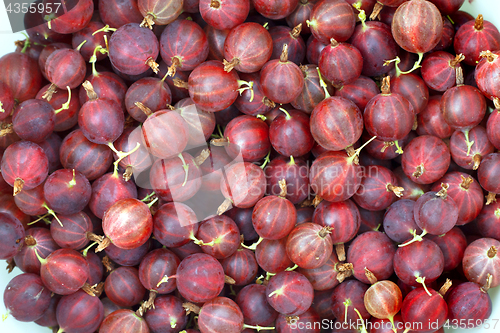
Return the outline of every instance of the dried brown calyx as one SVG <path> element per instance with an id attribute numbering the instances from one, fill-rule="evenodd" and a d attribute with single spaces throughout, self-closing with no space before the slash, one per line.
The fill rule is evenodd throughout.
<path id="1" fill-rule="evenodd" d="M 183 303 L 182 305 L 186 312 L 186 315 L 188 315 L 191 313 L 199 314 L 199 313 L 201 309 L 200 307 L 190 302 L 185 302 L 187 303 Z"/>
<path id="2" fill-rule="evenodd" d="M 346 260 L 346 256 L 344 243 L 338 243 L 340 244 L 335 244 L 335 250 L 339 261 L 344 261 Z M 333 231 L 333 228 L 332 229 Z"/>
<path id="3" fill-rule="evenodd" d="M 319 237 L 324 238 L 332 233 L 333 228 L 328 226 L 324 226 L 318 233 Z"/>
<path id="4" fill-rule="evenodd" d="M 90 284 L 86 283 L 84 285 L 81 289 L 86 293 L 91 296 L 96 297 L 100 297 L 102 293 L 104 290 L 104 282 L 101 282 L 97 284 L 92 286 Z"/>
<path id="5" fill-rule="evenodd" d="M 93 101 L 98 99 L 98 96 L 93 87 L 91 83 L 87 80 L 86 81 L 82 83 L 82 85 L 86 92 L 88 97 L 89 101 Z"/>
<path id="6" fill-rule="evenodd" d="M 50 101 L 51 100 L 54 93 L 56 93 L 57 89 L 57 86 L 55 84 L 51 84 L 47 90 L 42 96 L 42 98 L 48 100 L 46 101 Z"/>
<path id="7" fill-rule="evenodd" d="M 280 192 L 279 197 L 284 198 L 286 197 L 287 193 L 287 187 L 286 180 L 284 179 L 280 179 L 282 180 L 278 181 L 278 184 L 280 188 Z"/>
<path id="8" fill-rule="evenodd" d="M 486 197 L 487 201 L 486 201 L 485 205 L 489 205 L 495 202 L 496 202 L 496 194 L 491 192 L 490 191 Z"/>
<path id="9" fill-rule="evenodd" d="M 199 166 L 205 162 L 208 157 L 209 157 L 211 153 L 209 149 L 207 147 L 200 152 L 200 154 L 195 157 L 194 161 L 197 166 Z"/>
<path id="10" fill-rule="evenodd" d="M 323 201 L 323 197 L 322 199 L 319 195 L 316 195 L 313 200 L 312 202 L 312 206 L 314 206 L 315 208 Z"/>
<path id="11" fill-rule="evenodd" d="M 475 154 L 473 157 L 473 170 L 477 170 L 479 167 L 482 160 L 482 156 L 479 154 Z"/>
<path id="12" fill-rule="evenodd" d="M 390 76 L 387 76 L 382 79 L 381 89 L 381 93 L 384 95 L 389 95 L 391 94 L 390 87 Z"/>
<path id="13" fill-rule="evenodd" d="M 26 246 L 33 246 L 37 245 L 36 239 L 32 236 L 31 235 L 27 235 L 24 240 Z"/>
<path id="14" fill-rule="evenodd" d="M 159 72 L 159 66 L 152 57 L 151 57 L 146 60 L 145 64 L 151 68 L 155 74 L 158 74 Z"/>
<path id="15" fill-rule="evenodd" d="M 491 52 L 492 51 L 487 50 L 485 51 L 481 51 L 480 53 L 480 57 L 482 58 L 486 58 L 488 62 L 492 62 L 496 60 L 498 57 L 498 55 Z"/>
<path id="16" fill-rule="evenodd" d="M 280 56 L 280 62 L 284 63 L 288 62 L 288 44 L 284 44 L 283 47 L 282 52 Z"/>
<path id="17" fill-rule="evenodd" d="M 474 26 L 475 30 L 480 31 L 483 29 L 484 25 L 483 23 L 484 23 L 483 15 L 481 14 L 479 14 L 475 20 L 475 22 Z"/>
<path id="18" fill-rule="evenodd" d="M 400 198 L 405 194 L 403 193 L 405 189 L 402 187 L 396 186 L 389 183 L 386 187 L 387 191 L 392 192 L 399 198 Z"/>
<path id="19" fill-rule="evenodd" d="M 150 13 L 148 13 L 144 18 L 140 25 L 142 27 L 146 27 L 152 30 L 153 29 L 153 25 L 155 24 L 154 20 L 155 18 L 154 14 Z"/>
<path id="20" fill-rule="evenodd" d="M 269 97 L 264 96 L 262 102 L 265 106 L 272 108 L 275 108 L 276 106 L 275 102 L 274 102 L 268 98 Z"/>
<path id="21" fill-rule="evenodd" d="M 486 294 L 491 287 L 492 280 L 493 276 L 489 273 L 488 272 L 487 276 L 485 285 L 484 285 L 480 287 L 480 291 Z"/>
<path id="22" fill-rule="evenodd" d="M 10 134 L 14 133 L 13 126 L 13 124 L 11 123 L 1 123 L 0 128 L 0 137 L 3 137 L 9 134 Z"/>
<path id="23" fill-rule="evenodd" d="M 370 16 L 369 17 L 370 20 L 374 20 L 378 17 L 380 13 L 383 8 L 384 5 L 377 1 L 374 6 L 373 10 Z"/>
<path id="24" fill-rule="evenodd" d="M 230 199 L 226 198 L 222 204 L 218 207 L 217 211 L 217 215 L 221 215 L 228 210 L 232 205 L 232 201 Z"/>
<path id="25" fill-rule="evenodd" d="M 444 296 L 448 291 L 451 287 L 452 286 L 452 282 L 451 280 L 447 278 L 445 282 L 442 287 L 438 291 L 440 295 L 444 297 Z"/>
<path id="26" fill-rule="evenodd" d="M 335 269 L 338 273 L 336 277 L 339 283 L 343 283 L 342 282 L 353 274 L 353 270 L 352 272 L 353 267 L 352 263 L 338 263 L 335 265 Z"/>
<path id="27" fill-rule="evenodd" d="M 173 57 L 172 58 L 172 64 L 173 65 L 169 66 L 166 76 L 171 76 L 171 77 L 175 76 L 177 68 L 183 67 L 179 58 L 180 57 L 175 56 Z"/>
<path id="28" fill-rule="evenodd" d="M 464 79 L 463 70 L 461 66 L 457 66 L 456 69 L 456 86 L 459 86 L 464 84 Z"/>
<path id="29" fill-rule="evenodd" d="M 15 196 L 21 192 L 24 186 L 24 181 L 20 178 L 16 178 L 14 184 L 13 188 L 14 188 L 13 192 L 13 196 Z"/>
<path id="30" fill-rule="evenodd" d="M 227 275 L 225 275 L 225 284 L 234 285 L 236 282 L 233 278 Z"/>
<path id="31" fill-rule="evenodd" d="M 295 39 L 297 39 L 299 37 L 302 30 L 302 23 L 299 23 L 298 25 L 294 27 L 290 33 L 291 37 Z"/>
<path id="32" fill-rule="evenodd" d="M 456 55 L 456 57 L 449 62 L 450 67 L 455 68 L 459 63 L 465 59 L 465 56 L 462 54 L 458 54 L 460 55 Z"/>
<path id="33" fill-rule="evenodd" d="M 141 102 L 135 102 L 134 105 L 140 109 L 142 111 L 143 111 L 146 116 L 149 116 L 153 114 L 152 110 L 150 109 Z"/>
<path id="34" fill-rule="evenodd" d="M 216 9 L 220 8 L 220 0 L 211 0 L 210 7 Z"/>
<path id="35" fill-rule="evenodd" d="M 436 196 L 440 197 L 444 199 L 446 198 L 448 194 L 447 191 L 449 187 L 449 184 L 447 183 L 442 183 L 441 185 L 441 189 L 436 194 Z"/>
<path id="36" fill-rule="evenodd" d="M 496 247 L 495 246 L 491 246 L 488 250 L 487 254 L 488 258 L 492 259 L 493 258 L 496 256 L 498 251 Z"/>
<path id="37" fill-rule="evenodd" d="M 418 165 L 416 168 L 415 172 L 412 174 L 415 178 L 419 178 L 424 172 L 424 166 L 422 165 Z"/>
<path id="38" fill-rule="evenodd" d="M 174 81 L 173 82 L 175 86 L 179 88 L 188 89 L 188 83 L 180 79 L 176 78 L 172 80 Z"/>
<path id="39" fill-rule="evenodd" d="M 225 59 L 223 59 L 224 71 L 229 72 L 232 70 L 241 63 L 240 59 L 236 57 L 232 59 L 229 62 Z"/>
<path id="40" fill-rule="evenodd" d="M 467 178 L 462 175 L 461 174 L 462 183 L 460 185 L 461 188 L 465 190 L 468 190 L 470 186 L 470 184 L 472 184 L 474 180 L 470 175 Z"/>
<path id="41" fill-rule="evenodd" d="M 378 282 L 378 280 L 374 274 L 369 269 L 365 267 L 364 269 L 365 271 L 365 275 L 369 281 L 372 285 Z"/>

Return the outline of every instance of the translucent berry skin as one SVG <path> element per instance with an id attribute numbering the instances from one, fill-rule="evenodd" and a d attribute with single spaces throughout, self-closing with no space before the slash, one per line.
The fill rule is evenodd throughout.
<path id="1" fill-rule="evenodd" d="M 446 302 L 441 295 L 434 290 L 430 289 L 432 296 L 429 296 L 424 288 L 420 287 L 415 289 L 408 294 L 403 301 L 401 313 L 404 322 L 413 322 L 418 328 L 413 331 L 418 332 L 432 332 L 436 327 L 441 328 L 447 319 L 448 309 Z"/>
<path id="2" fill-rule="evenodd" d="M 126 332 L 135 333 L 149 333 L 150 331 L 145 320 L 141 317 L 137 316 L 135 312 L 131 310 L 127 309 L 120 309 L 113 312 L 104 318 L 99 328 L 99 332 L 102 333 Z"/>
<path id="3" fill-rule="evenodd" d="M 398 7 L 394 15 L 391 26 L 392 34 L 397 44 L 406 51 L 413 53 L 424 53 L 430 51 L 438 44 L 441 39 L 443 27 L 443 22 L 442 15 L 434 4 L 425 0 L 413 0 L 405 2 Z"/>
<path id="4" fill-rule="evenodd" d="M 290 103 L 297 98 L 302 91 L 304 80 L 302 72 L 296 64 L 290 61 L 283 62 L 278 59 L 274 59 L 267 62 L 262 68 L 260 81 L 264 94 L 271 100 L 277 103 L 284 104 Z"/>
<path id="5" fill-rule="evenodd" d="M 500 32 L 490 21 L 483 21 L 482 16 L 480 21 L 482 21 L 480 29 L 476 29 L 476 20 L 471 20 L 463 24 L 458 30 L 455 35 L 453 47 L 457 54 L 463 53 L 465 57 L 464 62 L 465 63 L 471 66 L 475 66 L 480 59 L 480 52 L 488 50 L 495 51 L 500 49 Z"/>
<path id="6" fill-rule="evenodd" d="M 57 306 L 56 313 L 57 322 L 63 331 L 77 333 L 90 332 L 98 329 L 104 317 L 104 307 L 99 297 L 91 296 L 82 290 L 76 291 L 76 293 L 62 297 Z"/>
<path id="7" fill-rule="evenodd" d="M 189 256 L 183 259 L 177 270 L 177 288 L 181 295 L 187 300 L 191 302 L 202 303 L 210 300 L 217 296 L 222 290 L 224 286 L 224 271 L 222 265 L 214 258 L 207 254 L 201 254 L 197 253 Z"/>
<path id="8" fill-rule="evenodd" d="M 167 26 L 160 36 L 160 53 L 162 58 L 167 65 L 171 66 L 174 57 L 177 57 L 180 62 L 180 66 L 177 70 L 186 71 L 190 71 L 200 64 L 205 61 L 209 53 L 209 45 L 206 34 L 198 24 L 189 20 L 176 20 Z"/>
<path id="9" fill-rule="evenodd" d="M 239 88 L 238 83 L 239 77 L 235 70 L 228 73 L 224 70 L 224 66 L 221 61 L 211 60 L 201 64 L 193 70 L 189 76 L 188 83 L 189 94 L 191 98 L 202 110 L 210 112 L 215 112 L 223 110 L 233 104 L 238 96 L 237 88 Z"/>
<path id="10" fill-rule="evenodd" d="M 481 91 L 487 98 L 492 99 L 495 97 L 500 97 L 500 58 L 500 51 L 492 51 L 493 56 L 491 58 L 485 57 L 482 58 L 477 65 L 474 74 L 475 81 L 478 87 Z"/>
<path id="11" fill-rule="evenodd" d="M 7 285 L 3 295 L 3 301 L 10 315 L 12 315 L 17 321 L 28 322 L 38 320 L 49 307 L 51 299 L 51 293 L 44 285 L 38 275 L 30 273 L 24 273 L 13 278 Z"/>
<path id="12" fill-rule="evenodd" d="M 80 253 L 71 249 L 60 249 L 53 252 L 46 258 L 46 262 L 42 264 L 40 271 L 40 275 L 45 286 L 54 293 L 61 295 L 71 295 L 83 286 L 89 277 L 89 267 L 88 263 Z"/>
<path id="13" fill-rule="evenodd" d="M 347 252 L 347 262 L 352 263 L 353 265 L 353 275 L 360 281 L 367 284 L 370 282 L 365 275 L 365 267 L 371 271 L 375 275 L 378 280 L 382 280 L 387 279 L 394 273 L 393 260 L 397 249 L 391 239 L 381 232 L 375 231 L 369 231 L 356 237 L 351 244 Z"/>
<path id="14" fill-rule="evenodd" d="M 500 153 L 491 153 L 484 158 L 481 163 L 478 170 L 478 180 L 480 184 L 486 191 L 498 194 L 500 191 L 500 171 L 499 167 L 500 163 Z"/>
<path id="15" fill-rule="evenodd" d="M 129 23 L 121 27 L 113 33 L 109 41 L 109 57 L 111 62 L 119 71 L 129 75 L 136 75 L 144 73 L 150 68 L 146 63 L 149 59 L 156 60 L 159 54 L 159 46 L 158 39 L 150 29 L 141 27 L 135 23 Z M 133 57 L 130 55 L 138 55 L 138 57 Z M 140 49 L 140 53 L 136 52 Z"/>
<path id="16" fill-rule="evenodd" d="M 239 59 L 240 63 L 233 68 L 239 72 L 250 73 L 258 72 L 271 57 L 273 50 L 273 41 L 271 36 L 267 29 L 261 26 L 260 24 L 252 22 L 246 22 L 232 29 L 227 36 L 224 43 L 224 56 L 226 61 L 231 62 L 231 60 L 235 58 Z"/>
<path id="17" fill-rule="evenodd" d="M 414 218 L 417 225 L 422 229 L 433 235 L 441 235 L 446 233 L 452 229 L 458 220 L 459 212 L 459 208 L 451 196 L 447 195 L 443 197 L 436 196 L 438 192 L 430 191 L 420 197 L 416 202 L 414 208 Z"/>
<path id="18" fill-rule="evenodd" d="M 231 29 L 243 23 L 249 14 L 250 6 L 250 0 L 235 0 L 220 2 L 218 7 L 212 6 L 212 0 L 200 0 L 199 8 L 202 18 L 209 24 L 216 29 L 221 30 Z"/>
<path id="19" fill-rule="evenodd" d="M 55 115 L 54 110 L 50 104 L 44 100 L 33 99 L 21 103 L 14 111 L 12 120 L 13 128 L 16 133 L 21 139 L 37 143 L 39 143 L 47 139 L 54 130 L 55 120 Z"/>
<path id="20" fill-rule="evenodd" d="M 349 39 L 353 33 L 356 21 L 353 9 L 349 4 L 344 1 L 338 1 L 322 0 L 317 2 L 316 3 L 311 12 L 309 20 L 314 23 L 310 25 L 311 32 L 319 41 L 327 45 L 332 37 L 339 42 L 343 42 Z"/>
<path id="21" fill-rule="evenodd" d="M 104 214 L 102 223 L 104 234 L 110 239 L 113 244 L 122 249 L 134 249 L 146 243 L 150 236 L 153 230 L 153 222 L 151 213 L 148 206 L 144 203 L 136 199 L 131 198 L 121 200 L 112 205 Z"/>
<path id="22" fill-rule="evenodd" d="M 478 284 L 471 282 L 466 282 L 460 284 L 451 290 L 447 296 L 448 312 L 448 319 L 461 321 L 459 320 L 471 321 L 475 327 L 482 322 L 488 319 L 492 312 L 492 302 L 490 297 L 487 292 L 484 292 Z"/>
<path id="23" fill-rule="evenodd" d="M 86 27 L 91 20 L 94 9 L 94 4 L 92 0 L 87 0 L 77 1 L 76 5 L 73 1 L 65 0 L 67 1 L 61 1 L 62 7 L 64 7 L 63 15 L 58 16 L 50 21 L 51 29 L 59 34 L 70 34 L 78 31 Z M 46 4 L 47 8 L 50 4 L 55 5 L 55 3 L 48 0 L 42 1 Z"/>
<path id="24" fill-rule="evenodd" d="M 500 243 L 498 240 L 490 238 L 480 238 L 469 244 L 464 253 L 464 256 L 462 262 L 463 270 L 466 277 L 470 282 L 474 282 L 482 286 L 486 285 L 488 273 L 492 275 L 491 287 L 493 288 L 500 285 L 499 265 L 500 257 L 492 248 L 500 249 Z"/>
<path id="25" fill-rule="evenodd" d="M 277 274 L 270 279 L 266 287 L 266 293 L 268 296 L 268 302 L 276 311 L 282 314 L 291 316 L 300 315 L 309 309 L 312 303 L 314 294 L 313 288 L 311 284 L 304 275 L 293 271 L 285 271 Z M 273 295 L 272 293 L 276 291 Z"/>
<path id="26" fill-rule="evenodd" d="M 66 90 L 67 88 L 74 89 L 78 87 L 84 80 L 86 72 L 86 66 L 85 61 L 78 51 L 71 49 L 60 49 L 53 52 L 47 59 L 45 67 L 47 78 L 51 83 L 56 85 L 58 88 Z"/>
<path id="27" fill-rule="evenodd" d="M 311 133 L 316 142 L 326 149 L 334 151 L 342 150 L 354 144 L 361 137 L 363 130 L 363 117 L 361 112 L 357 106 L 350 100 L 346 98 L 336 96 L 325 99 L 318 103 L 312 112 L 310 120 L 310 125 Z"/>
<path id="28" fill-rule="evenodd" d="M 2 82 L 9 86 L 15 99 L 21 102 L 34 98 L 42 86 L 42 75 L 38 66 L 37 61 L 31 58 L 26 54 L 12 52 L 7 54 L 0 58 L 0 70 L 2 73 Z"/>
<path id="29" fill-rule="evenodd" d="M 2 241 L 0 247 L 0 259 L 9 259 L 15 256 L 20 251 L 24 244 L 25 231 L 23 226 L 20 221 L 16 218 L 7 213 L 1 212 L 0 215 L 1 228 L 0 229 L 0 236 L 2 237 Z"/>
<path id="30" fill-rule="evenodd" d="M 29 141 L 20 141 L 10 145 L 4 152 L 1 164 L 1 170 L 3 178 L 10 186 L 14 186 L 16 179 L 21 179 L 24 183 L 22 188 L 28 190 L 33 189 L 42 183 L 47 177 L 48 173 L 48 160 L 46 155 L 42 148 L 38 145 Z"/>
<path id="31" fill-rule="evenodd" d="M 44 184 L 44 196 L 49 206 L 57 213 L 65 215 L 70 215 L 82 211 L 89 202 L 91 198 L 92 190 L 90 183 L 83 174 L 75 170 L 63 169 L 59 169 L 50 175 Z M 73 173 L 74 171 L 75 179 L 73 183 Z"/>
<path id="32" fill-rule="evenodd" d="M 428 135 L 423 135 L 412 140 L 405 148 L 402 159 L 402 164 L 403 170 L 407 177 L 414 182 L 418 184 L 430 184 L 441 178 L 446 172 L 450 164 L 451 156 L 449 149 L 443 141 L 436 137 Z M 420 174 L 417 169 L 420 166 L 424 171 Z"/>
<path id="33" fill-rule="evenodd" d="M 183 1 L 175 0 L 160 1 L 150 0 L 138 0 L 138 8 L 143 16 L 150 14 L 153 18 L 154 23 L 160 25 L 167 25 L 171 23 L 182 13 L 183 5 Z"/>

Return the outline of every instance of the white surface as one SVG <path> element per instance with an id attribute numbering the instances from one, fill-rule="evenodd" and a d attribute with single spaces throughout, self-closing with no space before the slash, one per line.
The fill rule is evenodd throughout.
<path id="1" fill-rule="evenodd" d="M 475 16 L 480 13 L 483 14 L 485 20 L 490 21 L 500 28 L 500 0 L 474 0 L 471 6 L 467 0 L 462 9 L 470 13 Z M 20 33 L 13 34 L 11 30 L 2 0 L 0 3 L 0 57 L 15 50 L 14 42 L 17 40 L 23 40 L 24 36 Z M 489 291 L 493 301 L 493 312 L 490 318 L 492 325 L 497 324 L 495 329 L 491 327 L 487 329 L 483 327 L 465 330 L 460 329 L 454 330 L 448 330 L 456 333 L 475 333 L 500 332 L 500 286 Z M 2 322 L 0 320 L 0 332 L 17 333 L 48 333 L 52 331 L 47 328 L 41 327 L 33 323 L 26 323 L 18 322 L 11 316 Z M 8 282 L 16 275 L 22 273 L 17 267 L 11 274 L 7 274 L 5 269 L 6 265 L 5 261 L 0 261 L 0 292 L 2 296 L 0 303 L 0 314 L 5 314 L 6 310 L 3 301 L 3 292 Z"/>

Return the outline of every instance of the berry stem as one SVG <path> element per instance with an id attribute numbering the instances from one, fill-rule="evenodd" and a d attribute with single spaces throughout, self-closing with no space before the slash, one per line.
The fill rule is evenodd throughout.
<path id="1" fill-rule="evenodd" d="M 69 109 L 69 107 L 71 100 L 72 96 L 72 92 L 69 86 L 67 87 L 68 93 L 68 100 L 64 103 L 62 104 L 61 108 L 58 109 L 53 112 L 56 114 L 56 115 L 62 111 L 65 110 Z"/>
<path id="2" fill-rule="evenodd" d="M 254 326 L 245 324 L 243 325 L 243 329 L 247 329 L 245 328 L 257 330 L 258 332 L 262 330 L 273 330 L 276 328 L 274 327 L 263 327 L 256 325 L 258 326 Z"/>
<path id="3" fill-rule="evenodd" d="M 62 223 L 57 216 L 53 210 L 48 207 L 46 203 L 43 203 L 42 206 L 43 207 L 47 210 L 48 213 L 54 217 L 61 227 L 63 227 L 63 224 Z"/>
<path id="4" fill-rule="evenodd" d="M 262 237 L 259 237 L 258 241 L 249 246 L 247 246 L 242 243 L 241 246 L 245 248 L 250 250 L 254 250 L 255 251 L 257 246 L 264 240 Z"/>
<path id="5" fill-rule="evenodd" d="M 290 120 L 291 118 L 291 117 L 288 111 L 285 109 L 281 107 L 280 106 L 279 110 L 285 113 L 286 117 L 286 120 Z"/>
<path id="6" fill-rule="evenodd" d="M 269 150 L 269 151 L 265 158 L 263 164 L 259 167 L 262 169 L 264 169 L 266 165 L 270 162 L 270 158 L 271 150 Z"/>
<path id="7" fill-rule="evenodd" d="M 462 130 L 463 133 L 465 137 L 465 141 L 467 146 L 467 155 L 465 156 L 470 156 L 471 149 L 475 142 L 476 141 L 470 141 L 469 135 L 469 131 L 468 129 L 466 130 Z"/>
<path id="8" fill-rule="evenodd" d="M 47 263 L 47 260 L 43 258 L 39 255 L 38 250 L 35 248 L 34 250 L 35 254 L 41 265 L 43 265 Z"/>
<path id="9" fill-rule="evenodd" d="M 416 278 L 416 282 L 422 284 L 423 286 L 423 287 L 428 295 L 432 297 L 432 295 L 428 289 L 425 283 L 425 279 L 427 278 L 418 276 Z"/>
<path id="10" fill-rule="evenodd" d="M 181 160 L 183 164 L 182 163 L 183 170 L 184 168 L 185 175 L 184 180 L 181 186 L 184 187 L 186 185 L 188 178 L 189 169 L 189 165 L 186 163 L 184 158 L 181 152 L 178 156 Z"/>
<path id="11" fill-rule="evenodd" d="M 424 229 L 421 235 L 417 235 L 416 233 L 416 229 L 415 229 L 413 230 L 412 230 L 411 234 L 414 236 L 413 239 L 405 243 L 398 245 L 398 247 L 403 247 L 411 244 L 417 241 L 422 241 L 424 236 L 427 234 L 427 231 L 425 230 Z"/>
<path id="12" fill-rule="evenodd" d="M 319 83 L 322 88 L 323 88 L 325 96 L 325 99 L 331 97 L 327 89 L 327 85 L 323 79 L 320 71 L 319 67 L 316 67 L 317 72 L 319 77 Z"/>
<path id="13" fill-rule="evenodd" d="M 241 88 L 237 89 L 241 97 L 241 95 L 245 90 L 249 90 L 251 95 L 250 96 L 249 102 L 253 102 L 254 96 L 254 92 L 253 88 L 254 82 L 252 81 L 248 82 L 243 80 L 237 80 L 238 86 Z M 244 86 L 246 87 L 243 87 Z"/>
<path id="14" fill-rule="evenodd" d="M 401 72 L 401 74 L 408 74 L 421 67 L 421 65 L 420 65 L 422 61 L 424 53 L 418 53 L 419 58 L 418 59 L 414 64 L 414 66 L 409 70 L 405 72 Z"/>

